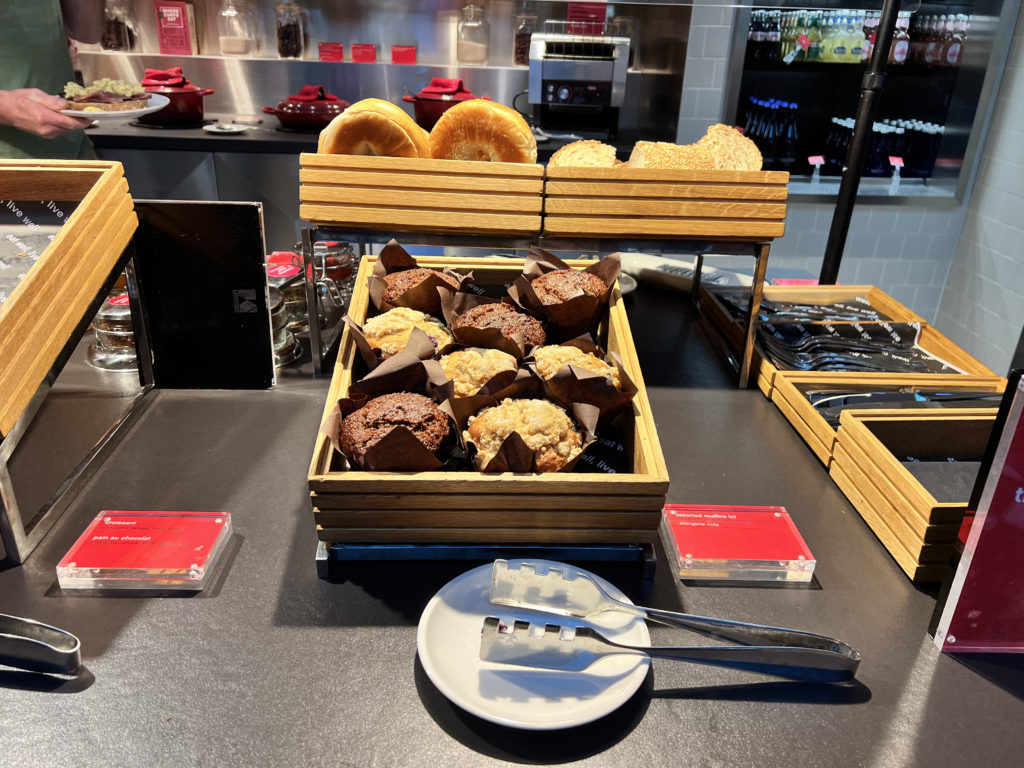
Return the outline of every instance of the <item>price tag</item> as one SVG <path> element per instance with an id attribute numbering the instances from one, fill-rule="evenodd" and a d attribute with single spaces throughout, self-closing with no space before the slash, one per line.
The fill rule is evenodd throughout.
<path id="1" fill-rule="evenodd" d="M 344 47 L 343 43 L 321 42 L 318 45 L 318 50 L 319 60 L 323 62 L 333 61 L 334 62 L 340 62 L 344 60 Z"/>
<path id="2" fill-rule="evenodd" d="M 898 167 L 903 167 L 904 163 L 903 158 L 898 156 L 889 156 L 889 161 L 891 166 Z"/>
<path id="3" fill-rule="evenodd" d="M 783 57 L 783 61 L 785 64 L 789 64 L 793 62 L 798 54 L 798 50 L 795 48 Z"/>
<path id="4" fill-rule="evenodd" d="M 810 40 L 805 34 L 801 33 L 796 40 L 797 46 L 805 51 L 809 49 L 810 45 Z"/>
<path id="5" fill-rule="evenodd" d="M 376 44 L 352 44 L 352 58 L 353 62 L 362 63 L 372 63 L 376 62 Z"/>
<path id="6" fill-rule="evenodd" d="M 820 166 L 824 164 L 824 160 L 823 156 L 808 156 L 808 163 L 813 166 Z"/>

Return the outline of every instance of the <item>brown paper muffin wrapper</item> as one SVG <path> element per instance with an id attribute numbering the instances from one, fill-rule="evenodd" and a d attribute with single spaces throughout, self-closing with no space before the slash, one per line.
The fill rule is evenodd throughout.
<path id="1" fill-rule="evenodd" d="M 620 357 L 614 353 L 607 353 L 596 344 L 590 336 L 585 335 L 563 342 L 562 346 L 573 346 L 586 353 L 592 354 L 613 366 L 617 372 L 620 384 L 618 389 L 603 375 L 570 364 L 557 371 L 551 379 L 543 379 L 537 368 L 535 359 L 531 356 L 524 360 L 523 366 L 529 369 L 541 383 L 546 396 L 563 405 L 580 402 L 596 406 L 599 410 L 601 422 L 627 408 L 638 392 L 638 388 L 632 381 L 624 368 Z"/>
<path id="2" fill-rule="evenodd" d="M 472 346 L 494 348 L 512 355 L 519 360 L 523 359 L 531 347 L 518 332 L 507 338 L 496 328 L 455 328 L 455 322 L 463 313 L 481 304 L 502 303 L 500 300 L 468 293 L 441 290 L 442 313 L 457 343 L 467 347 Z"/>
<path id="3" fill-rule="evenodd" d="M 430 314 L 436 314 L 439 310 L 439 289 L 451 290 L 451 285 L 439 277 L 429 276 L 419 284 L 411 288 L 392 301 L 384 301 L 383 295 L 389 286 L 383 276 L 419 267 L 418 262 L 393 238 L 382 250 L 378 257 L 374 270 L 369 278 L 368 287 L 371 301 L 380 313 L 398 307 L 405 307 L 415 309 Z M 458 281 L 461 292 L 464 283 L 471 282 L 473 273 L 464 275 L 446 267 L 442 272 Z"/>
<path id="4" fill-rule="evenodd" d="M 506 397 L 530 397 L 542 395 L 542 387 L 532 371 L 524 368 L 513 370 L 500 371 L 493 376 L 475 393 L 469 397 L 484 396 L 500 400 Z M 455 396 L 454 382 L 446 379 L 444 383 L 435 390 L 438 402 L 451 401 L 459 401 L 467 398 Z M 462 348 L 462 345 L 454 345 L 445 353 Z"/>
<path id="5" fill-rule="evenodd" d="M 362 359 L 370 370 L 374 370 L 384 362 L 406 352 L 411 352 L 419 359 L 423 360 L 430 359 L 456 347 L 453 343 L 439 349 L 435 347 L 429 336 L 421 328 L 414 328 L 405 348 L 391 358 L 383 358 L 380 350 L 372 346 L 367 339 L 361 326 L 346 314 L 343 319 L 350 331 Z"/>
<path id="6" fill-rule="evenodd" d="M 528 447 L 522 437 L 517 433 L 513 432 L 503 441 L 495 455 L 485 466 L 481 466 L 481 461 L 472 444 L 465 441 L 467 455 L 479 471 L 490 474 L 506 472 L 521 473 L 538 473 L 535 452 Z M 577 454 L 564 466 L 558 470 L 559 473 L 570 472 L 596 438 L 595 432 L 600 413 L 596 407 L 585 403 L 573 403 L 568 409 L 580 429 L 582 444 Z M 500 401 L 496 398 L 484 396 L 477 396 L 448 402 L 454 415 L 461 437 L 471 416 L 486 408 L 498 405 Z"/>
<path id="7" fill-rule="evenodd" d="M 563 330 L 561 334 L 553 330 L 555 340 L 591 331 L 601 319 L 603 308 L 609 300 L 611 289 L 618 277 L 621 267 L 619 254 L 615 253 L 605 257 L 584 270 L 597 276 L 606 286 L 603 296 L 597 297 L 587 294 L 582 294 L 556 304 L 544 304 L 536 294 L 531 285 L 534 279 L 550 272 L 569 269 L 569 265 L 553 254 L 533 245 L 524 266 L 523 273 L 507 291 L 518 306 L 531 313 L 548 320 L 551 325 Z"/>
<path id="8" fill-rule="evenodd" d="M 439 363 L 433 360 L 422 360 L 409 350 L 404 350 L 382 363 L 367 376 L 351 385 L 346 397 L 340 399 L 321 425 L 320 432 L 328 436 L 335 451 L 346 458 L 350 464 L 367 471 L 432 471 L 442 467 L 447 453 L 460 444 L 460 431 L 449 406 L 442 403 L 438 406 L 449 416 L 449 437 L 437 454 L 428 451 L 409 429 L 397 426 L 367 450 L 361 458 L 349 456 L 342 451 L 339 438 L 341 425 L 344 418 L 378 396 L 400 392 L 409 392 L 428 396 L 436 401 L 435 390 L 446 382 Z"/>

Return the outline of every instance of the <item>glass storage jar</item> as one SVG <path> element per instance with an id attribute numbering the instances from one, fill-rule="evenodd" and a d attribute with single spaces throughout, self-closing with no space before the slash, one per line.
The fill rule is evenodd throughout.
<path id="1" fill-rule="evenodd" d="M 243 57 L 252 55 L 255 51 L 256 46 L 255 23 L 249 7 L 241 0 L 224 0 L 217 21 L 219 47 L 222 55 Z"/>
<path id="2" fill-rule="evenodd" d="M 129 52 L 135 49 L 137 34 L 137 25 L 127 0 L 106 0 L 105 7 L 105 25 L 100 41 L 101 46 L 104 50 Z"/>
<path id="3" fill-rule="evenodd" d="M 538 19 L 537 15 L 524 8 L 514 17 L 513 61 L 516 66 L 529 66 L 530 47 L 532 35 L 537 30 Z"/>
<path id="4" fill-rule="evenodd" d="M 458 24 L 456 57 L 459 64 L 486 64 L 488 57 L 490 30 L 489 24 L 485 17 L 483 6 L 470 4 L 463 7 L 462 12 L 462 19 Z"/>
<path id="5" fill-rule="evenodd" d="M 276 20 L 275 24 L 278 56 L 282 58 L 302 58 L 303 52 L 303 26 L 301 9 L 297 3 L 286 2 L 277 4 L 275 8 Z"/>

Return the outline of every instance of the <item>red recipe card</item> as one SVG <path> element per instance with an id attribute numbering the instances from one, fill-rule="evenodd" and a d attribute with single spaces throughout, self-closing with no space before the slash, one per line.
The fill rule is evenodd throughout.
<path id="1" fill-rule="evenodd" d="M 416 65 L 416 46 L 400 45 L 393 45 L 391 48 L 391 56 L 392 64 L 407 65 Z"/>
<path id="2" fill-rule="evenodd" d="M 340 43 L 324 42 L 318 43 L 318 52 L 319 60 L 323 62 L 333 61 L 334 62 L 340 62 L 344 60 L 344 45 Z"/>
<path id="3" fill-rule="evenodd" d="M 352 44 L 352 61 L 360 63 L 372 63 L 376 62 L 376 44 Z"/>
<path id="4" fill-rule="evenodd" d="M 104 510 L 96 516 L 57 566 L 58 581 L 62 589 L 118 590 L 135 589 L 201 590 L 230 535 L 231 515 L 225 512 L 137 511 Z"/>
<path id="5" fill-rule="evenodd" d="M 679 577 L 686 579 L 711 579 L 806 582 L 812 578 L 816 561 L 784 507 L 678 505 L 666 505 L 663 512 L 662 529 L 667 549 L 676 559 Z"/>

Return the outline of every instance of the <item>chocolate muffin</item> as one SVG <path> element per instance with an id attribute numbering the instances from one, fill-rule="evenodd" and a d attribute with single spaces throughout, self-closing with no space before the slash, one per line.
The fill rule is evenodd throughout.
<path id="1" fill-rule="evenodd" d="M 444 443 L 450 432 L 448 417 L 434 402 L 425 396 L 406 392 L 379 396 L 369 401 L 362 407 L 346 416 L 341 423 L 339 438 L 343 454 L 358 460 L 376 443 L 397 427 L 406 427 L 431 453 L 435 453 Z"/>
<path id="2" fill-rule="evenodd" d="M 509 304 L 501 303 L 484 303 L 469 309 L 458 318 L 453 325 L 453 329 L 466 328 L 497 328 L 505 338 L 510 339 L 517 333 L 521 334 L 527 346 L 543 345 L 547 338 L 541 322 L 531 316 L 519 312 Z"/>
<path id="3" fill-rule="evenodd" d="M 388 287 L 382 295 L 381 300 L 393 305 L 404 294 L 430 277 L 435 276 L 449 285 L 456 291 L 459 287 L 459 282 L 453 277 L 440 271 L 424 268 L 413 268 L 384 275 L 383 278 Z M 440 295 L 433 293 L 429 301 L 422 305 L 418 305 L 414 308 L 427 313 L 435 313 L 441 310 Z"/>
<path id="4" fill-rule="evenodd" d="M 548 401 L 539 399 L 515 399 L 507 398 L 498 405 L 484 409 L 469 419 L 464 435 L 465 440 L 475 446 L 480 460 L 479 467 L 486 467 L 497 452 L 504 440 L 513 432 L 518 433 L 528 447 L 534 451 L 537 469 L 541 472 L 558 471 L 579 453 L 582 443 L 581 434 L 565 410 Z"/>
<path id="5" fill-rule="evenodd" d="M 459 397 L 468 397 L 474 395 L 499 372 L 509 370 L 514 371 L 519 367 L 515 357 L 499 350 L 473 347 L 443 355 L 440 360 L 445 376 L 454 383 L 454 396 Z"/>
<path id="6" fill-rule="evenodd" d="M 617 369 L 613 366 L 593 354 L 585 352 L 574 346 L 545 346 L 533 350 L 537 371 L 543 379 L 548 380 L 565 367 L 569 365 L 581 368 L 605 377 L 609 384 L 618 389 L 620 382 Z"/>
<path id="7" fill-rule="evenodd" d="M 413 328 L 419 328 L 425 332 L 434 344 L 436 349 L 442 349 L 453 341 L 451 334 L 438 320 L 420 311 L 403 307 L 398 307 L 366 320 L 362 327 L 364 337 L 373 348 L 379 350 L 384 359 L 396 354 L 407 346 Z"/>
<path id="8" fill-rule="evenodd" d="M 531 286 L 537 296 L 544 305 L 557 304 L 568 300 L 582 293 L 600 297 L 606 293 L 607 287 L 601 279 L 592 273 L 573 269 L 567 269 L 545 273 L 531 282 Z"/>

